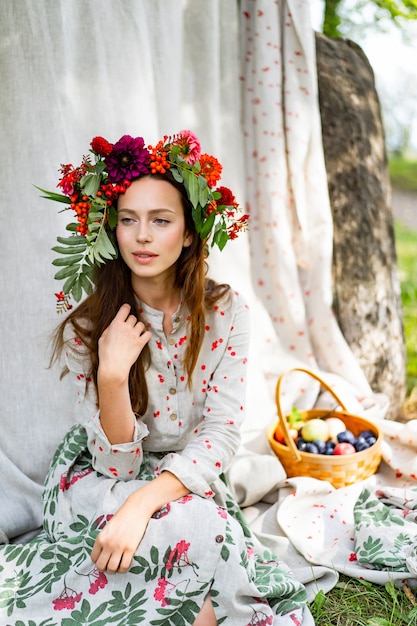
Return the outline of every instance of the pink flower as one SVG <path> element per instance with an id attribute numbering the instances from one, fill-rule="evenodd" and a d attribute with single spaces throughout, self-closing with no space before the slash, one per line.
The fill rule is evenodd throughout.
<path id="1" fill-rule="evenodd" d="M 187 164 L 192 165 L 199 159 L 201 152 L 201 148 L 199 140 L 193 132 L 189 130 L 183 130 L 174 136 L 172 143 L 172 145 L 176 145 L 180 147 L 181 151 L 179 155 Z"/>

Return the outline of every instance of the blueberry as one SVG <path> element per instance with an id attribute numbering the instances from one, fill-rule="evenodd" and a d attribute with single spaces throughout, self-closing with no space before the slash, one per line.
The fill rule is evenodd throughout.
<path id="1" fill-rule="evenodd" d="M 367 440 L 369 447 L 373 445 L 376 441 L 376 437 L 375 436 L 371 436 L 367 438 Z"/>
<path id="2" fill-rule="evenodd" d="M 306 442 L 302 437 L 298 437 L 295 442 L 296 445 L 298 449 L 303 451 L 305 450 Z"/>
<path id="3" fill-rule="evenodd" d="M 367 439 L 371 437 L 374 437 L 375 439 L 375 433 L 369 430 L 365 430 L 360 433 L 360 436 L 365 437 L 363 438 Z"/>
<path id="4" fill-rule="evenodd" d="M 326 448 L 326 444 L 324 441 L 320 440 L 316 440 L 312 442 L 317 448 L 318 449 L 318 453 L 323 454 Z"/>
<path id="5" fill-rule="evenodd" d="M 356 445 L 361 445 L 359 444 L 367 443 L 367 439 L 365 438 L 361 435 L 359 435 L 356 440 L 354 444 L 356 448 Z"/>
<path id="6" fill-rule="evenodd" d="M 357 438 L 359 439 L 355 442 L 354 446 L 357 452 L 360 452 L 369 448 L 369 444 L 368 441 L 363 438 Z M 358 440 L 361 439 L 361 441 Z"/>
<path id="7" fill-rule="evenodd" d="M 355 440 L 355 436 L 354 435 L 351 431 L 347 430 L 342 432 L 337 435 L 337 439 L 339 443 L 349 443 L 353 444 Z"/>
<path id="8" fill-rule="evenodd" d="M 314 454 L 318 454 L 319 452 L 319 451 L 316 445 L 313 443 L 308 442 L 307 444 L 306 442 L 305 450 L 303 451 L 308 452 Z"/>
<path id="9" fill-rule="evenodd" d="M 333 455 L 334 449 L 334 447 L 326 447 L 324 454 L 329 456 L 332 455 Z"/>

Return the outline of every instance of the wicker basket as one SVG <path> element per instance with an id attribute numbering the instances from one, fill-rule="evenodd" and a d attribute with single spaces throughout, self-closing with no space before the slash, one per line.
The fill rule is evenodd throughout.
<path id="1" fill-rule="evenodd" d="M 382 433 L 377 424 L 369 421 L 364 418 L 348 413 L 346 408 L 333 390 L 315 373 L 303 368 L 295 368 L 280 376 L 276 388 L 276 401 L 278 416 L 287 445 L 281 444 L 273 437 L 277 424 L 272 424 L 267 431 L 268 440 L 273 450 L 283 465 L 288 477 L 301 476 L 307 476 L 328 481 L 336 488 L 343 487 L 365 479 L 376 472 L 381 461 L 382 439 Z M 375 443 L 367 449 L 350 455 L 327 455 L 302 452 L 298 449 L 290 435 L 287 418 L 283 416 L 280 401 L 280 394 L 283 378 L 292 371 L 300 371 L 306 373 L 320 382 L 322 387 L 330 392 L 342 409 L 332 412 L 330 416 L 342 419 L 346 426 L 356 437 L 362 430 L 370 430 L 374 432 L 377 439 Z M 329 409 L 323 409 L 315 408 L 310 410 L 300 412 L 304 421 L 325 416 L 330 418 Z"/>

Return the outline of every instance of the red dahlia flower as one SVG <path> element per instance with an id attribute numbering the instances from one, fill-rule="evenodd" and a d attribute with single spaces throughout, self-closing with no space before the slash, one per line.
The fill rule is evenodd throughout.
<path id="1" fill-rule="evenodd" d="M 92 151 L 97 155 L 105 157 L 109 155 L 113 149 L 113 145 L 101 136 L 96 136 L 98 137 L 94 137 L 90 144 Z"/>
<path id="2" fill-rule="evenodd" d="M 233 206 L 237 207 L 238 206 L 235 200 L 235 196 L 229 188 L 223 186 L 216 188 L 216 192 L 220 193 L 221 197 L 217 200 L 217 204 L 219 205 Z"/>

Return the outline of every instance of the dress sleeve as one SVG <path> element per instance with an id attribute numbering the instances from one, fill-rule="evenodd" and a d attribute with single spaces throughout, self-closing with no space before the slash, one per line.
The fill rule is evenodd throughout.
<path id="1" fill-rule="evenodd" d="M 142 441 L 149 433 L 147 426 L 132 414 L 135 424 L 133 440 L 128 443 L 112 445 L 107 438 L 100 424 L 97 396 L 90 372 L 90 360 L 86 349 L 81 340 L 77 337 L 72 328 L 72 332 L 68 331 L 65 337 L 65 363 L 77 390 L 76 409 L 77 420 L 85 426 L 88 437 L 87 445 L 92 457 L 92 463 L 95 470 L 106 476 L 123 480 L 129 480 L 137 477 L 142 463 Z"/>
<path id="2" fill-rule="evenodd" d="M 161 471 L 170 471 L 191 491 L 203 497 L 211 497 L 215 494 L 211 485 L 227 467 L 239 447 L 241 439 L 240 428 L 245 416 L 247 361 L 249 345 L 249 309 L 240 297 L 235 296 L 237 300 L 229 328 L 229 335 L 221 358 L 209 381 L 203 413 L 203 422 L 197 436 L 180 452 L 167 454 L 160 465 Z"/>

